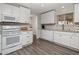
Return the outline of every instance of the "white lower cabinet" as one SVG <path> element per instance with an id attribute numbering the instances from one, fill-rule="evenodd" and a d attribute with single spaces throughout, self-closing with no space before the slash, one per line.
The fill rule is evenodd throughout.
<path id="1" fill-rule="evenodd" d="M 65 32 L 54 31 L 54 42 L 56 42 L 66 46 L 69 46 L 73 48 L 79 49 L 79 33 L 75 33 Z"/>
<path id="2" fill-rule="evenodd" d="M 74 48 L 79 49 L 79 33 L 66 32 L 54 31 L 42 30 L 41 33 L 41 38 L 42 38 L 49 41 L 54 42 L 67 46 Z"/>
<path id="3" fill-rule="evenodd" d="M 53 39 L 53 31 L 47 31 L 46 33 L 47 37 L 46 35 L 48 41 L 51 41 L 52 43 Z"/>
<path id="4" fill-rule="evenodd" d="M 67 46 L 71 46 L 71 41 L 70 43 L 71 40 L 71 36 L 70 38 L 71 34 L 72 33 L 64 32 L 60 32 L 54 31 L 54 42 L 56 42 Z"/>
<path id="5" fill-rule="evenodd" d="M 49 41 L 53 41 L 53 31 L 45 30 L 41 30 L 41 38 Z"/>
<path id="6" fill-rule="evenodd" d="M 46 39 L 46 34 L 45 30 L 41 30 L 41 35 L 39 36 L 43 39 Z"/>
<path id="7" fill-rule="evenodd" d="M 22 32 L 22 36 L 21 37 L 22 41 L 22 45 L 27 45 L 32 43 L 33 41 L 33 35 L 32 31 L 27 31 L 29 32 Z"/>
<path id="8" fill-rule="evenodd" d="M 79 49 L 79 33 L 73 33 L 72 36 L 71 43 L 71 47 Z"/>

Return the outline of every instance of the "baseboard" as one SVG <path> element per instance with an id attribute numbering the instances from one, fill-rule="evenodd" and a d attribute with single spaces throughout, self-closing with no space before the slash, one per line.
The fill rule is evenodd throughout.
<path id="1" fill-rule="evenodd" d="M 76 52 L 79 52 L 79 49 L 72 47 L 61 44 L 57 42 L 53 42 L 53 43 L 62 47 L 67 48 Z"/>
<path id="2" fill-rule="evenodd" d="M 17 45 L 17 46 L 10 48 L 2 50 L 2 55 L 8 54 L 17 50 L 21 49 L 22 47 L 22 45 Z"/>
<path id="3" fill-rule="evenodd" d="M 76 52 L 79 52 L 79 49 L 68 46 L 61 44 L 57 42 L 53 42 L 40 38 L 39 39 L 52 43 L 62 47 L 67 48 Z"/>
<path id="4" fill-rule="evenodd" d="M 30 43 L 22 46 L 23 47 L 25 47 L 31 45 L 33 42 Z"/>

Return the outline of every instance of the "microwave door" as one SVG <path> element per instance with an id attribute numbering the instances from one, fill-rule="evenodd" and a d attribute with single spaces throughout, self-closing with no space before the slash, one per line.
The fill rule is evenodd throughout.
<path id="1" fill-rule="evenodd" d="M 1 21 L 11 22 L 15 22 L 15 17 L 7 16 L 3 16 L 3 20 Z"/>

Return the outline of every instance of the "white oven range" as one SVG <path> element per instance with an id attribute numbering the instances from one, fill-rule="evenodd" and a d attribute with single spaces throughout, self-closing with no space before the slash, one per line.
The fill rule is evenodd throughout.
<path id="1" fill-rule="evenodd" d="M 2 54 L 7 54 L 11 52 L 15 51 L 21 48 L 22 48 L 20 34 L 20 26 L 13 26 L 7 25 L 9 26 L 2 26 Z"/>

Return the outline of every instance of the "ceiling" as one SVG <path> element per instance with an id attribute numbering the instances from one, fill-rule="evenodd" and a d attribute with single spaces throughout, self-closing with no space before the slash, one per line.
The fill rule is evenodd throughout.
<path id="1" fill-rule="evenodd" d="M 63 7 L 64 5 L 64 8 L 68 7 L 69 8 L 73 7 L 73 3 L 21 3 L 19 4 L 30 8 L 32 12 L 32 14 L 40 14 L 47 11 L 55 9 L 53 10 L 57 10 Z"/>

